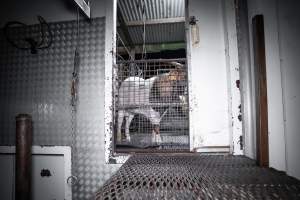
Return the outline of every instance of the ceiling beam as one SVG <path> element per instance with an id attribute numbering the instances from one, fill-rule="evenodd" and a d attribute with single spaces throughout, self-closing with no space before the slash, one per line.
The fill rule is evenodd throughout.
<path id="1" fill-rule="evenodd" d="M 185 22 L 185 17 L 178 17 L 174 18 L 169 18 L 155 19 L 151 19 L 145 20 L 145 25 L 151 25 L 160 24 L 177 23 L 181 23 Z M 144 22 L 141 20 L 137 20 L 139 21 L 127 21 L 124 23 L 128 26 L 140 26 L 144 25 Z"/>
<path id="2" fill-rule="evenodd" d="M 129 33 L 128 28 L 125 21 L 121 11 L 118 5 L 117 8 L 117 17 L 121 30 L 122 31 L 125 38 L 122 38 L 126 40 L 128 45 L 129 45 L 130 48 L 134 48 L 134 45 Z"/>
<path id="3" fill-rule="evenodd" d="M 155 44 L 148 44 L 146 45 L 147 53 L 160 52 L 160 51 L 169 50 L 185 49 L 186 47 L 186 46 L 185 42 L 175 42 L 171 43 Z M 136 45 L 133 50 L 136 54 L 139 54 L 143 52 L 143 46 L 141 45 Z M 123 47 L 117 47 L 117 52 L 122 55 L 123 54 L 127 54 L 127 52 L 125 48 Z"/>

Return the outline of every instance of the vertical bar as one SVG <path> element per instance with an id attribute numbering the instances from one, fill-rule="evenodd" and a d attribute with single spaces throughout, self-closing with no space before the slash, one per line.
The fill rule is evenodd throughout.
<path id="1" fill-rule="evenodd" d="M 257 162 L 259 166 L 264 167 L 268 167 L 269 165 L 268 128 L 268 121 L 267 98 L 267 91 L 266 68 L 265 46 L 264 27 L 264 22 L 263 15 L 257 15 L 252 19 L 253 32 L 254 54 L 254 63 L 256 74 L 256 88 L 257 108 L 256 106 L 257 114 Z"/>
<path id="2" fill-rule="evenodd" d="M 32 119 L 30 115 L 26 114 L 19 114 L 16 118 L 16 166 L 15 170 L 16 172 L 15 181 L 16 185 L 15 194 L 16 200 L 30 200 L 31 196 L 31 156 L 32 134 Z"/>

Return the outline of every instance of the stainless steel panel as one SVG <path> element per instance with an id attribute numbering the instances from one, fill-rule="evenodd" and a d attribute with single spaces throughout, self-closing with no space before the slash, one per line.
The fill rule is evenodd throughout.
<path id="1" fill-rule="evenodd" d="M 71 101 L 70 89 L 75 47 L 76 43 L 76 21 L 67 21 L 65 22 L 50 23 L 54 41 L 51 48 L 39 51 L 36 55 L 30 54 L 30 51 L 24 51 L 16 49 L 10 45 L 2 35 L 0 38 L 0 101 L 1 105 L 0 120 L 0 145 L 11 145 L 15 143 L 15 116 L 19 113 L 28 113 L 32 115 L 34 124 L 34 130 L 33 141 L 34 145 L 71 145 L 71 116 L 70 99 Z M 98 18 L 92 19 L 90 23 L 86 21 L 80 21 L 80 37 L 78 43 L 81 56 L 79 95 L 79 100 L 77 122 L 78 127 L 77 134 L 78 154 L 76 157 L 78 175 L 80 180 L 78 185 L 73 188 L 74 199 L 90 199 L 95 191 L 103 184 L 120 165 L 106 165 L 104 159 L 104 70 L 105 18 Z M 22 38 L 25 33 L 30 35 L 37 30 L 37 24 L 26 28 L 19 28 L 11 31 L 11 36 L 17 39 Z M 36 38 L 39 34 L 34 34 Z"/>

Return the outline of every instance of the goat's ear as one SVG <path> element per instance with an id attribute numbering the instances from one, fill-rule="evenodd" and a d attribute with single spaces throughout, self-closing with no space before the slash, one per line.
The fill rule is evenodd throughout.
<path id="1" fill-rule="evenodd" d="M 183 66 L 179 65 L 176 65 L 176 69 L 180 70 L 184 67 Z"/>
<path id="2" fill-rule="evenodd" d="M 182 69 L 183 68 L 183 64 L 176 62 L 170 62 L 171 65 L 175 66 L 176 69 Z"/>
<path id="3" fill-rule="evenodd" d="M 183 71 L 183 65 L 176 65 L 176 70 L 181 71 Z"/>
<path id="4" fill-rule="evenodd" d="M 178 69 L 183 70 L 184 66 L 183 64 L 179 63 L 178 63 L 176 67 Z"/>

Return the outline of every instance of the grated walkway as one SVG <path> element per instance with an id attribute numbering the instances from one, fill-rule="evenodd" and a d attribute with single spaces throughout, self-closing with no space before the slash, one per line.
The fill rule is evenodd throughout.
<path id="1" fill-rule="evenodd" d="M 109 199 L 205 199 L 286 199 L 290 200 L 295 199 L 300 199 L 300 181 L 288 176 L 281 172 L 267 168 L 261 168 L 257 166 L 254 161 L 243 156 L 221 155 L 178 154 L 139 154 L 131 157 L 119 170 L 111 179 L 107 181 L 101 189 L 96 193 L 96 200 Z"/>

